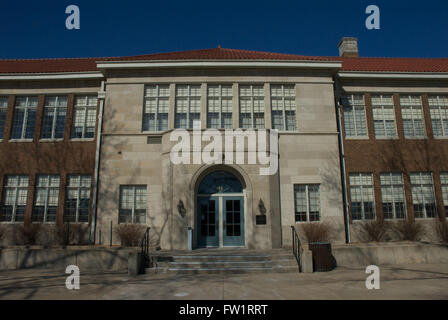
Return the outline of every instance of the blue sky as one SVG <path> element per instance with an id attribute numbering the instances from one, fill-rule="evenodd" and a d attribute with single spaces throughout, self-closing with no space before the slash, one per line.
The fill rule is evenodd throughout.
<path id="1" fill-rule="evenodd" d="M 0 13 L 0 58 L 86 57 L 120 56 L 218 47 L 255 50 L 310 55 L 338 55 L 337 44 L 342 36 L 354 36 L 359 38 L 360 55 L 374 57 L 388 56 L 393 57 L 448 57 L 448 1 L 439 0 L 409 1 L 399 0 L 375 1 L 354 0 L 324 1 L 277 0 L 265 1 L 232 0 L 144 1 L 130 0 L 124 1 L 102 0 L 12 1 L 2 2 Z M 379 6 L 381 14 L 381 30 L 367 30 L 365 26 L 365 8 L 371 4 Z M 80 6 L 81 30 L 66 30 L 65 25 L 65 8 L 72 4 Z"/>

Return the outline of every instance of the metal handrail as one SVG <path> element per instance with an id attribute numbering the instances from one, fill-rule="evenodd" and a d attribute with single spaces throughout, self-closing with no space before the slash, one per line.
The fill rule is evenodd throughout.
<path id="1" fill-rule="evenodd" d="M 141 241 L 141 252 L 143 257 L 147 262 L 149 259 L 149 235 L 150 227 L 147 227 L 145 232 Z"/>
<path id="2" fill-rule="evenodd" d="M 291 226 L 292 232 L 292 247 L 293 253 L 297 261 L 299 268 L 299 272 L 302 272 L 302 254 L 303 250 L 300 239 L 297 233 L 295 226 Z"/>

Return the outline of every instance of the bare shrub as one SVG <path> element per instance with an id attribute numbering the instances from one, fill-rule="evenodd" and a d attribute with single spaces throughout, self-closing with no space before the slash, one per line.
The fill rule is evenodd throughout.
<path id="1" fill-rule="evenodd" d="M 121 241 L 121 245 L 124 246 L 139 246 L 145 232 L 146 228 L 145 226 L 134 224 L 119 224 L 115 229 L 117 234 Z"/>
<path id="2" fill-rule="evenodd" d="M 72 223 L 68 224 L 56 225 L 53 231 L 54 233 L 54 242 L 60 245 L 88 245 L 88 240 L 89 226 L 85 224 L 78 224 Z"/>
<path id="3" fill-rule="evenodd" d="M 37 238 L 37 244 L 41 245 L 44 247 L 50 247 L 56 244 L 55 233 L 55 225 L 42 225 L 39 231 Z"/>
<path id="4" fill-rule="evenodd" d="M 7 231 L 6 227 L 4 225 L 0 225 L 0 241 L 4 238 L 6 237 Z"/>
<path id="5" fill-rule="evenodd" d="M 41 225 L 39 224 L 34 224 L 26 225 L 20 224 L 22 225 L 16 225 L 13 230 L 13 243 L 16 245 L 34 245 L 38 244 L 38 238 L 41 227 Z"/>
<path id="6" fill-rule="evenodd" d="M 448 222 L 446 221 L 442 221 L 438 219 L 436 219 L 435 224 L 435 228 L 437 236 L 440 242 L 447 244 L 448 244 Z"/>
<path id="7" fill-rule="evenodd" d="M 386 236 L 387 232 L 390 228 L 389 224 L 387 222 L 374 220 L 375 221 L 366 221 L 359 224 L 360 227 L 359 232 L 359 237 L 362 242 L 380 242 L 386 240 Z"/>
<path id="8" fill-rule="evenodd" d="M 425 234 L 425 230 L 423 224 L 419 222 L 406 220 L 405 220 L 397 222 L 393 227 L 393 231 L 394 229 L 398 234 L 400 238 L 400 240 L 405 241 L 417 241 L 421 240 L 424 236 Z"/>
<path id="9" fill-rule="evenodd" d="M 301 225 L 304 234 L 308 242 L 309 243 L 325 241 L 329 241 L 331 240 L 333 235 L 333 231 L 331 225 L 325 222 L 308 222 L 310 223 L 305 223 Z"/>

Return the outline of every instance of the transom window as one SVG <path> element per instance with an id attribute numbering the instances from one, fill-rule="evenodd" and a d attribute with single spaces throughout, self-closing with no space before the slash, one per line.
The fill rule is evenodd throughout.
<path id="1" fill-rule="evenodd" d="M 8 104 L 8 97 L 0 97 L 0 140 L 3 139 L 5 127 L 6 116 Z"/>
<path id="2" fill-rule="evenodd" d="M 441 184 L 443 200 L 445 211 L 445 215 L 448 216 L 448 172 L 442 172 L 440 175 Z"/>
<path id="3" fill-rule="evenodd" d="M 404 134 L 406 138 L 419 137 L 423 137 L 425 136 L 424 132 L 423 117 L 421 97 L 417 96 L 408 95 L 406 96 L 400 96 L 400 101 L 403 123 Z"/>
<path id="4" fill-rule="evenodd" d="M 240 112 L 240 128 L 257 128 L 261 129 L 265 128 L 265 117 L 264 119 L 265 106 L 264 97 L 265 99 L 264 89 L 264 85 L 240 85 L 239 88 Z"/>
<path id="5" fill-rule="evenodd" d="M 56 175 L 42 175 L 37 177 L 37 181 L 35 193 L 35 197 L 32 215 L 32 221 L 47 222 L 55 222 L 57 214 L 58 208 L 59 189 L 60 183 L 60 177 Z"/>
<path id="6" fill-rule="evenodd" d="M 436 213 L 436 203 L 435 199 L 433 183 L 432 174 L 429 172 L 418 172 L 414 173 L 411 173 L 410 178 L 412 190 L 412 194 L 415 218 L 431 218 L 435 217 Z"/>
<path id="7" fill-rule="evenodd" d="M 225 128 L 230 129 L 233 127 L 232 120 L 233 98 L 233 89 L 232 85 L 209 85 L 207 88 L 207 104 L 208 108 L 207 117 L 207 128 Z"/>
<path id="8" fill-rule="evenodd" d="M 77 96 L 75 99 L 74 115 L 72 135 L 72 138 L 85 139 L 90 138 L 94 138 L 95 132 L 96 121 L 97 103 L 97 96 Z"/>
<path id="9" fill-rule="evenodd" d="M 382 173 L 380 176 L 382 199 L 383 214 L 385 219 L 404 219 L 406 216 L 406 211 L 404 191 L 403 178 L 401 173 Z"/>
<path id="10" fill-rule="evenodd" d="M 176 103 L 175 124 L 175 128 L 180 128 L 189 129 L 200 128 L 201 96 L 201 85 L 176 85 Z"/>
<path id="11" fill-rule="evenodd" d="M 145 87 L 145 102 L 143 118 L 143 131 L 164 131 L 168 130 L 168 120 L 169 106 L 170 88 L 168 84 L 166 85 L 149 85 Z"/>
<path id="12" fill-rule="evenodd" d="M 271 97 L 272 119 L 272 128 L 277 129 L 281 131 L 296 131 L 296 106 L 295 85 L 271 85 Z"/>
<path id="13" fill-rule="evenodd" d="M 4 179 L 3 199 L 2 204 L 0 211 L 0 222 L 23 222 L 24 220 L 26 208 L 28 192 L 29 178 L 28 176 L 18 175 L 7 175 Z"/>
<path id="14" fill-rule="evenodd" d="M 33 139 L 34 134 L 35 120 L 37 111 L 38 101 L 37 97 L 16 97 L 14 117 L 12 126 L 12 130 L 11 139 Z"/>
<path id="15" fill-rule="evenodd" d="M 433 134 L 437 137 L 448 137 L 448 96 L 429 96 L 428 100 L 429 100 L 430 113 L 431 117 Z"/>
<path id="16" fill-rule="evenodd" d="M 147 186 L 130 185 L 128 186 L 120 186 L 119 205 L 119 223 L 146 223 L 146 209 L 147 205 L 146 201 L 147 191 Z"/>
<path id="17" fill-rule="evenodd" d="M 67 110 L 67 96 L 52 96 L 50 97 L 46 97 L 45 102 L 41 138 L 48 139 L 54 139 L 63 138 L 64 132 L 65 121 Z"/>
<path id="18" fill-rule="evenodd" d="M 351 212 L 352 220 L 372 220 L 375 218 L 374 203 L 373 180 L 371 173 L 351 173 L 349 176 L 350 188 L 351 206 Z"/>
<path id="19" fill-rule="evenodd" d="M 77 222 L 89 222 L 90 200 L 91 176 L 85 175 L 72 175 L 68 177 L 68 181 L 66 191 L 65 205 L 64 212 L 64 221 Z"/>
<path id="20" fill-rule="evenodd" d="M 320 221 L 320 203 L 319 184 L 300 184 L 298 185 L 294 185 L 295 212 L 295 222 Z"/>
<path id="21" fill-rule="evenodd" d="M 371 97 L 373 117 L 375 134 L 376 137 L 396 137 L 395 113 L 393 99 L 392 95 L 372 95 Z"/>
<path id="22" fill-rule="evenodd" d="M 345 137 L 367 137 L 366 116 L 365 108 L 364 95 L 349 94 L 345 96 L 342 100 L 343 110 Z"/>

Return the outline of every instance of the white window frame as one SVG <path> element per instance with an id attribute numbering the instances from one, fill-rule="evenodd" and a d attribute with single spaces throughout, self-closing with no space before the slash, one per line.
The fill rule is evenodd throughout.
<path id="1" fill-rule="evenodd" d="M 283 119 L 282 127 L 281 129 L 277 128 L 280 131 L 293 131 L 291 132 L 297 131 L 296 105 L 296 91 L 295 93 L 296 88 L 295 84 L 271 84 L 270 88 L 271 92 L 270 91 L 271 103 L 271 110 L 272 128 L 274 128 L 273 123 L 273 115 L 274 111 L 273 106 L 273 100 L 281 101 L 281 110 L 274 110 L 277 111 L 281 111 Z M 287 121 L 286 112 L 292 110 L 294 119 L 294 128 L 287 128 L 287 124 L 286 119 Z M 285 96 L 285 88 L 293 90 L 294 94 L 293 96 Z M 281 88 L 282 92 L 280 96 L 274 95 L 275 88 Z M 285 101 L 290 101 L 293 103 L 289 107 L 288 111 Z"/>
<path id="2" fill-rule="evenodd" d="M 239 84 L 239 117 L 240 119 L 239 124 L 239 128 L 250 129 L 266 129 L 266 114 L 265 95 L 266 97 L 265 91 L 264 84 Z M 242 110 L 242 106 L 241 101 L 246 100 L 250 101 L 250 105 L 251 125 L 247 128 L 242 127 L 242 119 L 241 114 L 243 114 Z M 263 108 L 263 127 L 258 127 L 255 122 L 256 122 L 255 113 L 262 113 L 260 112 L 254 112 L 254 107 L 255 109 L 254 102 L 256 100 L 262 102 Z M 262 88 L 263 95 L 254 95 L 254 87 Z M 245 86 L 250 88 L 250 95 L 242 95 L 242 90 Z M 248 112 L 244 112 L 244 114 L 248 114 Z"/>
<path id="3" fill-rule="evenodd" d="M 350 191 L 350 214 L 353 222 L 354 221 L 374 221 L 376 218 L 376 213 L 375 194 L 373 174 L 371 173 L 350 173 L 349 175 Z M 372 206 L 373 218 L 371 219 L 366 219 L 366 216 L 364 203 L 369 201 L 365 200 L 364 188 L 368 188 L 368 185 L 364 185 L 362 180 L 363 176 L 369 175 L 372 182 L 371 188 L 372 186 Z M 355 187 L 353 186 L 360 187 L 361 203 L 361 219 L 355 219 L 353 218 L 352 209 L 353 196 L 352 187 Z M 360 178 L 361 183 L 358 185 L 353 185 L 350 180 L 351 176 L 355 177 L 356 176 Z"/>
<path id="4" fill-rule="evenodd" d="M 294 184 L 293 186 L 294 198 L 294 219 L 295 223 L 320 222 L 321 218 L 321 211 L 320 190 L 320 184 L 315 183 L 317 184 Z M 296 219 L 297 197 L 296 198 L 297 191 L 296 189 L 300 187 L 305 187 L 306 213 L 306 221 L 297 221 Z M 317 186 L 318 200 L 319 211 L 318 214 L 318 219 L 316 220 L 311 221 L 310 218 L 310 194 L 309 189 L 310 187 L 314 187 Z"/>
<path id="5" fill-rule="evenodd" d="M 192 113 L 199 113 L 199 119 L 194 119 L 197 121 L 201 121 L 201 114 L 202 96 L 201 92 L 202 92 L 201 88 L 202 88 L 201 84 L 176 84 L 175 91 L 175 129 L 178 129 L 177 123 L 178 115 L 186 113 L 186 128 L 182 129 L 195 129 L 193 121 L 190 128 L 190 119 Z M 185 99 L 186 97 L 187 104 L 187 108 L 186 112 L 178 112 L 178 102 L 180 98 Z M 192 106 L 191 100 L 199 100 L 199 104 L 200 108 L 199 112 L 191 112 Z M 179 95 L 178 91 L 180 87 L 188 87 L 188 95 L 184 96 L 185 95 Z M 192 95 L 192 88 L 199 88 L 199 95 Z M 192 99 L 198 97 L 200 99 Z"/>
<path id="6" fill-rule="evenodd" d="M 354 93 L 352 94 L 347 94 L 342 98 L 342 102 L 344 125 L 344 129 L 345 137 L 349 139 L 358 138 L 367 139 L 369 135 L 368 130 L 366 111 L 365 94 Z M 356 118 L 356 110 L 358 106 L 358 108 L 362 107 L 363 111 L 363 119 L 365 130 L 365 134 L 358 133 L 360 130 L 357 125 Z M 353 117 L 349 120 L 353 123 L 354 134 L 348 134 L 347 131 L 345 111 L 346 108 L 351 108 L 352 113 Z M 362 97 L 362 104 L 358 103 L 355 103 L 355 96 L 359 96 Z"/>
<path id="7" fill-rule="evenodd" d="M 47 223 L 49 202 L 50 192 L 50 190 L 57 190 L 57 196 L 58 198 L 56 206 L 57 207 L 59 206 L 59 202 L 60 182 L 60 176 L 58 175 L 39 175 L 37 178 L 35 189 L 35 193 L 33 206 L 32 219 L 33 222 L 40 222 Z M 34 209 L 36 206 L 37 195 L 39 190 L 44 190 L 45 192 L 44 212 L 43 221 L 38 220 L 34 220 Z M 57 178 L 58 182 L 58 183 L 57 187 L 53 186 L 50 185 L 50 179 L 54 178 L 53 179 Z M 39 185 L 41 177 L 42 178 L 46 178 L 48 182 L 47 183 L 46 185 L 42 186 Z M 54 223 L 56 221 L 49 221 Z"/>
<path id="8" fill-rule="evenodd" d="M 1 142 L 4 137 L 4 133 L 6 124 L 6 118 L 8 107 L 9 102 L 9 98 L 6 96 L 0 96 L 0 140 Z M 3 120 L 1 120 L 2 118 L 3 116 Z"/>
<path id="9" fill-rule="evenodd" d="M 415 207 L 414 210 L 414 218 L 417 219 L 433 219 L 438 216 L 437 209 L 437 201 L 435 193 L 434 181 L 432 172 L 411 172 L 410 176 L 411 190 L 413 205 L 414 206 L 416 205 L 414 197 L 414 186 L 420 187 L 419 188 L 421 192 L 423 188 L 423 186 L 429 186 L 426 184 L 421 183 L 419 184 L 414 184 L 412 180 L 412 176 L 416 176 L 418 175 L 421 181 L 423 175 L 428 174 L 430 174 L 431 178 L 431 185 L 432 197 L 434 200 L 434 217 L 429 217 L 427 212 L 426 205 L 427 203 L 424 195 L 420 198 L 424 201 L 421 203 L 416 203 L 418 204 L 422 204 L 423 206 L 423 210 L 424 216 L 422 217 L 416 217 L 415 212 Z"/>
<path id="10" fill-rule="evenodd" d="M 13 140 L 33 140 L 33 138 L 29 138 L 25 138 L 27 125 L 28 123 L 28 114 L 30 110 L 34 110 L 36 113 L 36 117 L 37 115 L 38 103 L 38 97 L 36 96 L 18 96 L 15 101 L 16 101 L 14 108 L 14 113 L 12 121 L 13 121 L 12 125 L 11 138 Z M 16 110 L 23 110 L 24 112 L 22 128 L 21 136 L 19 138 L 17 137 L 13 137 L 14 123 L 16 115 Z M 17 103 L 18 98 L 25 98 L 26 102 L 25 106 L 18 106 Z M 31 98 L 34 98 L 36 102 L 36 106 L 30 106 L 30 102 L 29 104 Z M 35 124 L 36 119 L 34 119 L 33 134 L 34 138 L 34 134 Z"/>
<path id="11" fill-rule="evenodd" d="M 413 138 L 421 139 L 426 137 L 425 122 L 421 95 L 406 94 L 408 95 L 400 95 L 400 106 L 402 115 L 403 131 L 404 137 L 407 139 L 415 139 Z M 404 123 L 405 120 L 411 120 L 413 135 L 406 135 Z M 421 120 L 422 126 L 422 135 L 416 135 L 416 130 L 415 121 L 417 120 Z M 411 118 L 405 118 L 403 110 L 407 110 L 405 109 L 410 109 Z M 414 110 L 416 110 L 418 109 L 421 115 L 421 119 L 414 117 Z M 420 98 L 419 99 L 419 105 L 412 103 L 412 99 L 416 97 Z"/>
<path id="12" fill-rule="evenodd" d="M 437 138 L 442 138 L 440 137 L 447 138 L 448 136 L 448 128 L 445 128 L 443 123 L 444 119 L 448 123 L 448 96 L 444 95 L 430 95 L 428 98 L 428 103 L 429 105 L 433 132 L 433 136 Z M 435 121 L 438 121 L 440 124 L 442 132 L 442 135 L 436 135 L 434 129 L 434 125 L 433 125 Z"/>
<path id="13" fill-rule="evenodd" d="M 4 181 L 2 198 L 1 207 L 5 206 L 6 196 L 6 190 L 14 190 L 14 197 L 13 210 L 11 216 L 11 221 L 2 221 L 2 223 L 7 223 L 24 222 L 21 220 L 17 221 L 16 218 L 18 203 L 19 190 L 24 190 L 26 198 L 25 207 L 25 211 L 28 204 L 28 190 L 30 182 L 28 175 L 4 175 Z M 17 178 L 18 184 L 14 185 L 7 185 L 7 184 L 11 178 Z M 21 186 L 20 183 L 22 178 L 26 178 L 26 186 Z"/>
<path id="14" fill-rule="evenodd" d="M 147 129 L 149 130 L 144 130 L 145 123 L 142 123 L 142 132 L 162 132 L 168 130 L 169 124 L 169 115 L 170 93 L 170 84 L 152 84 L 150 85 L 146 85 L 144 89 L 143 121 L 145 121 L 146 115 L 154 114 L 155 130 Z M 167 114 L 167 124 L 165 129 L 161 129 L 159 122 L 159 114 Z M 146 112 L 147 106 L 147 101 L 153 99 L 155 100 L 155 112 Z M 159 112 L 160 108 L 160 100 L 168 100 L 168 108 L 167 112 Z M 153 96 L 148 95 L 148 89 L 151 87 L 155 87 L 157 94 Z M 168 95 L 161 94 L 161 89 L 168 90 Z M 149 129 L 149 124 L 148 127 Z"/>
<path id="15" fill-rule="evenodd" d="M 397 128 L 396 121 L 395 108 L 392 94 L 372 94 L 371 97 L 372 114 L 374 125 L 374 132 L 376 138 L 397 138 Z M 394 135 L 388 135 L 386 122 L 391 119 L 386 119 L 385 109 L 391 109 L 393 115 Z M 379 135 L 376 130 L 375 122 L 377 122 L 381 120 L 385 135 Z M 379 103 L 377 104 L 373 102 L 375 98 L 379 98 Z M 375 112 L 375 110 L 379 110 L 379 113 Z M 378 120 L 376 116 L 381 116 Z"/>
<path id="16" fill-rule="evenodd" d="M 120 221 L 121 212 L 122 208 L 122 204 L 121 200 L 122 196 L 121 197 L 123 188 L 127 188 L 132 189 L 132 201 L 131 216 L 131 220 L 130 224 L 145 224 L 146 222 L 147 207 L 147 203 L 145 199 L 145 203 L 146 205 L 145 212 L 145 221 L 143 222 L 136 222 L 136 215 L 135 215 L 137 199 L 137 191 L 136 193 L 137 188 L 144 188 L 145 190 L 145 196 L 147 196 L 147 185 L 120 185 L 119 188 L 119 192 L 118 211 L 119 217 L 118 221 Z M 118 222 L 121 224 L 125 224 L 130 222 Z"/>
<path id="17" fill-rule="evenodd" d="M 84 140 L 94 139 L 96 134 L 96 123 L 98 104 L 98 97 L 95 95 L 78 95 L 74 97 L 73 117 L 72 115 L 73 121 L 72 126 L 71 139 L 75 139 Z M 75 132 L 75 128 L 76 115 L 77 111 L 82 109 L 86 110 L 85 111 L 85 116 L 83 120 L 82 131 L 82 136 L 80 137 L 74 136 Z M 86 129 L 88 128 L 87 124 L 88 118 L 88 110 L 95 110 L 95 123 L 93 133 L 93 137 L 86 137 Z M 78 98 L 86 98 L 86 104 L 78 104 Z M 91 105 L 89 103 L 89 98 L 95 98 L 96 103 Z"/>
<path id="18" fill-rule="evenodd" d="M 65 201 L 67 201 L 68 197 L 69 190 L 77 190 L 76 206 L 75 211 L 76 209 L 75 221 L 71 221 L 69 222 L 80 223 L 88 223 L 89 221 L 91 210 L 91 187 L 92 179 L 91 175 L 83 175 L 76 174 L 72 175 L 67 176 L 67 183 L 65 193 L 66 191 L 65 197 Z M 82 189 L 86 190 L 87 189 L 88 190 L 89 200 L 88 214 L 87 221 L 79 221 L 80 202 L 80 198 L 81 192 Z M 86 187 L 82 186 L 82 178 L 88 177 L 90 179 L 90 183 L 88 187 Z M 75 177 L 79 177 L 79 183 L 76 185 L 70 185 L 71 179 Z M 65 220 L 66 202 L 65 204 L 64 202 L 64 222 Z"/>
<path id="19" fill-rule="evenodd" d="M 405 188 L 404 184 L 403 175 L 402 173 L 394 172 L 382 172 L 384 173 L 380 173 L 380 186 L 382 197 L 382 203 L 386 202 L 385 201 L 384 196 L 385 198 L 385 194 L 383 190 L 383 186 L 386 187 L 386 186 L 391 188 L 392 194 L 392 213 L 393 217 L 391 218 L 387 218 L 384 216 L 384 212 L 383 210 L 383 215 L 386 220 L 403 220 L 407 218 L 407 210 L 406 203 Z M 399 188 L 401 187 L 403 199 L 404 213 L 404 217 L 402 218 L 397 218 L 396 207 L 395 190 Z M 394 184 L 393 177 L 394 175 L 398 175 L 399 174 L 401 179 L 401 183 L 400 185 L 396 184 Z M 382 176 L 386 176 L 388 179 L 388 184 L 384 184 L 382 178 Z"/>
<path id="20" fill-rule="evenodd" d="M 64 125 L 65 128 L 65 123 L 67 114 L 68 106 L 68 97 L 66 96 L 46 96 L 45 99 L 44 111 L 42 123 L 41 134 L 41 139 L 56 139 L 55 136 L 56 126 L 58 114 L 64 109 L 65 109 Z M 43 137 L 43 131 L 44 129 L 43 122 L 45 118 L 45 113 L 50 109 L 54 109 L 53 122 L 52 121 L 51 137 Z M 54 106 L 49 106 L 47 105 L 49 97 L 50 98 L 56 98 Z M 65 106 L 60 106 L 58 105 L 60 97 L 61 98 L 65 98 Z M 63 139 L 64 137 L 64 131 L 62 137 L 56 138 L 59 139 Z"/>
<path id="21" fill-rule="evenodd" d="M 232 129 L 233 127 L 233 84 L 208 84 L 207 87 L 207 128 L 224 129 Z M 210 113 L 219 113 L 219 127 L 212 127 L 210 121 Z M 210 99 L 218 99 L 219 108 L 219 112 L 210 112 Z M 223 113 L 230 113 L 232 122 L 230 127 L 225 127 L 222 116 Z M 231 112 L 223 112 L 223 105 L 222 100 L 231 100 Z M 219 96 L 210 96 L 210 89 L 214 87 L 214 88 L 218 87 L 219 92 Z M 223 87 L 230 87 L 230 91 L 231 95 L 223 95 Z"/>

